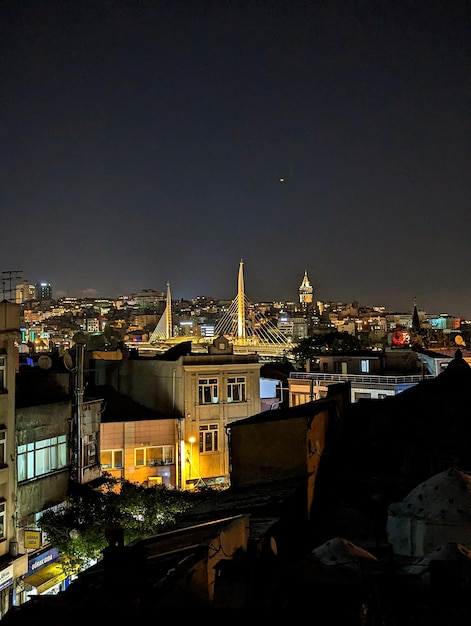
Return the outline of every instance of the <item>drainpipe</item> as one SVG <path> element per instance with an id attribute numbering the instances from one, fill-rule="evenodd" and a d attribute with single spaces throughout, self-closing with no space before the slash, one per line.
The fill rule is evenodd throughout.
<path id="1" fill-rule="evenodd" d="M 76 409 L 76 456 L 76 477 L 78 484 L 82 483 L 83 464 L 82 455 L 82 422 L 84 387 L 83 378 L 84 354 L 85 344 L 79 342 L 76 346 L 76 366 L 75 387 Z"/>

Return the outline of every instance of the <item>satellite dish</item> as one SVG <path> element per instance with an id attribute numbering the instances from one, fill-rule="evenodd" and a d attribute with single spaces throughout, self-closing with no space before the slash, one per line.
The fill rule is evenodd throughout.
<path id="1" fill-rule="evenodd" d="M 40 368 L 45 370 L 50 369 L 52 365 L 52 361 L 51 358 L 47 355 L 40 355 L 38 359 L 38 364 Z"/>
<path id="2" fill-rule="evenodd" d="M 65 366 L 68 370 L 72 370 L 74 366 L 72 357 L 68 351 L 66 351 L 63 356 L 63 361 Z"/>

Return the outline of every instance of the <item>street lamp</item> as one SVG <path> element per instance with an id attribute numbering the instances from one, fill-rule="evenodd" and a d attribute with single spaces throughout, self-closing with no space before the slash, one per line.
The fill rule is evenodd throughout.
<path id="1" fill-rule="evenodd" d="M 189 478 L 191 481 L 192 473 L 193 462 L 192 451 L 193 444 L 196 440 L 197 439 L 193 436 L 190 436 L 192 437 L 189 437 L 190 449 L 190 465 Z"/>

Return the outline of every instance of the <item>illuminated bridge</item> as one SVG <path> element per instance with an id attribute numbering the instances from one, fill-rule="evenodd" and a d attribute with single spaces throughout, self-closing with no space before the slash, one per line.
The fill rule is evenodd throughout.
<path id="1" fill-rule="evenodd" d="M 251 353 L 257 353 L 262 357 L 266 356 L 271 358 L 284 355 L 292 349 L 293 345 L 274 323 L 265 317 L 257 307 L 250 302 L 246 296 L 244 287 L 243 264 L 242 259 L 239 266 L 237 295 L 215 326 L 215 336 L 225 335 L 231 343 L 236 354 Z M 140 343 L 138 347 L 140 352 L 164 352 L 172 346 L 183 341 L 192 341 L 192 351 L 206 351 L 210 340 L 205 337 L 173 336 L 172 315 L 171 311 L 172 305 L 169 285 L 167 285 L 167 295 L 166 308 L 154 330 L 150 335 L 148 343 Z M 129 345 L 136 347 L 135 343 Z"/>

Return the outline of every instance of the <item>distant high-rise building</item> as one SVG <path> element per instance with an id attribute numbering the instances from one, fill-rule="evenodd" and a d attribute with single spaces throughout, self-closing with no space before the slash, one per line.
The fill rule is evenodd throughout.
<path id="1" fill-rule="evenodd" d="M 45 282 L 35 284 L 35 296 L 36 300 L 52 300 L 52 288 L 50 284 Z"/>
<path id="2" fill-rule="evenodd" d="M 34 285 L 30 284 L 28 280 L 25 280 L 19 284 L 15 288 L 15 300 L 16 304 L 21 304 L 35 299 L 36 290 Z"/>
<path id="3" fill-rule="evenodd" d="M 301 284 L 299 288 L 299 296 L 300 302 L 303 306 L 303 307 L 307 308 L 312 305 L 313 299 L 313 288 L 308 279 L 307 271 L 305 271 L 303 279 Z"/>

